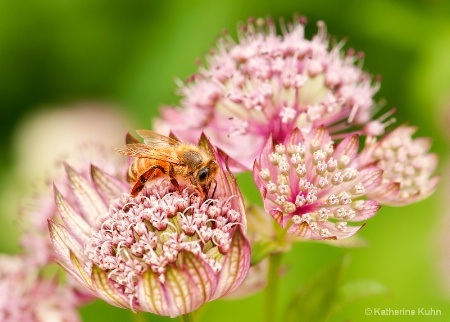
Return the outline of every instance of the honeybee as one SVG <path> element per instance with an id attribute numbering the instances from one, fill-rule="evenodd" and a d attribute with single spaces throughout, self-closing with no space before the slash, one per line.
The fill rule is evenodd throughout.
<path id="1" fill-rule="evenodd" d="M 139 130 L 135 131 L 145 140 L 143 144 L 130 136 L 132 142 L 121 148 L 116 149 L 117 153 L 136 158 L 130 166 L 128 171 L 127 180 L 135 183 L 129 194 L 135 198 L 144 187 L 146 182 L 163 176 L 167 176 L 175 187 L 179 188 L 177 178 L 190 182 L 199 193 L 203 201 L 210 191 L 211 186 L 218 171 L 218 165 L 213 153 L 202 146 L 198 146 L 182 143 L 176 140 L 148 130 Z M 212 196 L 215 191 L 215 187 Z"/>

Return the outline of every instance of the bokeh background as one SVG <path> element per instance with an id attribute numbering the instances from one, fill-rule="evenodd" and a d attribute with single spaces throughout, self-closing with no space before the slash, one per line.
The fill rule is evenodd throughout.
<path id="1" fill-rule="evenodd" d="M 325 20 L 329 34 L 338 39 L 347 39 L 346 47 L 365 52 L 364 70 L 382 76 L 381 88 L 376 97 L 380 101 L 386 100 L 386 108 L 397 107 L 398 124 L 406 123 L 419 126 L 418 135 L 433 138 L 433 151 L 441 155 L 439 171 L 443 178 L 435 194 L 422 202 L 402 208 L 384 207 L 359 233 L 368 243 L 363 248 L 338 248 L 323 244 L 306 243 L 297 245 L 283 260 L 284 271 L 278 300 L 281 312 L 297 289 L 324 267 L 346 253 L 350 259 L 343 277 L 345 281 L 372 280 L 385 286 L 388 291 L 378 295 L 360 299 L 341 308 L 332 316 L 331 321 L 450 321 L 450 164 L 448 160 L 450 132 L 450 0 L 391 1 L 287 0 L 170 1 L 106 0 L 61 1 L 57 0 L 24 1 L 0 0 L 0 252 L 17 253 L 20 219 L 17 215 L 20 202 L 29 192 L 35 177 L 43 176 L 51 160 L 50 154 L 73 150 L 79 133 L 119 145 L 126 129 L 149 128 L 161 105 L 177 103 L 175 79 L 183 79 L 197 70 L 196 60 L 209 50 L 218 34 L 225 28 L 234 36 L 238 22 L 244 22 L 251 16 L 290 19 L 295 12 L 308 17 L 307 36 L 315 34 L 317 20 Z M 259 293 L 239 301 L 220 300 L 209 304 L 202 310 L 202 321 L 258 321 L 263 319 L 264 294 Z M 121 321 L 137 319 L 128 312 L 98 301 L 80 310 L 84 321 Z M 365 316 L 365 308 L 381 308 L 417 310 L 421 308 L 441 310 L 441 316 Z M 249 176 L 239 176 L 239 182 L 248 196 L 256 202 L 258 197 Z M 138 317 L 145 321 L 168 321 L 168 319 L 150 315 Z"/>

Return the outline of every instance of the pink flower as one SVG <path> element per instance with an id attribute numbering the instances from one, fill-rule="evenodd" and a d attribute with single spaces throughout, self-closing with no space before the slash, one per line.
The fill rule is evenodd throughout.
<path id="1" fill-rule="evenodd" d="M 145 311 L 173 317 L 193 311 L 206 302 L 219 298 L 234 290 L 242 281 L 248 272 L 250 261 L 250 247 L 245 235 L 246 227 L 242 197 L 234 180 L 219 161 L 220 169 L 216 177 L 217 183 L 213 198 L 202 203 L 198 193 L 190 183 L 178 182 L 181 187 L 177 190 L 166 177 L 149 181 L 138 196 L 132 198 L 128 193 L 130 188 L 128 184 L 107 174 L 97 167 L 93 167 L 89 178 L 82 176 L 70 167 L 66 166 L 67 175 L 72 189 L 71 193 L 77 198 L 78 203 L 70 203 L 55 187 L 55 200 L 64 224 L 49 221 L 50 232 L 61 266 L 94 294 L 113 305 L 135 311 Z M 212 149 L 204 135 L 199 143 Z"/>
<path id="2" fill-rule="evenodd" d="M 123 163 L 122 158 L 111 150 L 123 141 L 123 132 L 129 126 L 125 115 L 112 106 L 98 102 L 81 102 L 69 105 L 49 108 L 28 115 L 18 127 L 14 144 L 16 155 L 16 174 L 12 180 L 17 182 L 20 186 L 20 200 L 24 199 L 19 210 L 21 228 L 23 233 L 20 242 L 28 261 L 39 269 L 52 262 L 53 249 L 48 232 L 48 219 L 57 217 L 57 210 L 53 199 L 52 183 L 55 178 L 63 177 L 62 162 L 68 162 L 80 168 L 83 173 L 89 173 L 90 169 L 85 160 L 89 160 L 94 164 L 101 167 L 105 171 L 112 174 L 123 174 L 126 170 L 126 165 L 119 166 L 119 161 Z M 59 187 L 64 193 L 69 188 L 65 181 L 60 180 Z M 25 192 L 29 191 L 33 186 L 32 195 L 23 198 Z"/>
<path id="3" fill-rule="evenodd" d="M 427 138 L 422 138 L 412 139 L 412 135 L 416 132 L 417 128 L 403 125 L 397 128 L 383 137 L 378 142 L 372 138 L 368 138 L 361 159 L 365 162 L 374 162 L 383 172 L 381 185 L 368 194 L 370 198 L 374 199 L 383 204 L 400 206 L 410 204 L 421 200 L 433 193 L 440 178 L 436 176 L 432 177 L 437 165 L 438 160 L 438 156 L 429 152 L 431 144 L 431 139 Z M 393 187 L 396 187 L 397 193 L 393 193 Z"/>
<path id="4" fill-rule="evenodd" d="M 76 291 L 67 285 L 62 285 L 54 278 L 46 278 L 37 272 L 34 268 L 29 266 L 29 260 L 24 256 L 16 256 L 0 255 L 0 320 L 3 322 L 45 322 L 49 321 L 60 322 L 77 322 L 81 321 L 76 309 L 79 304 L 79 299 L 76 294 Z"/>
<path id="5" fill-rule="evenodd" d="M 312 130 L 308 135 L 304 136 L 296 129 L 280 144 L 273 146 L 273 142 L 270 138 L 266 144 L 261 155 L 255 163 L 253 171 L 253 178 L 262 195 L 265 209 L 277 222 L 291 234 L 304 238 L 319 239 L 338 239 L 350 237 L 356 233 L 362 226 L 349 226 L 346 222 L 356 222 L 365 220 L 373 216 L 379 210 L 379 204 L 375 201 L 364 198 L 381 182 L 382 170 L 372 165 L 359 165 L 357 161 L 358 145 L 358 135 L 349 135 L 335 147 L 334 143 L 325 127 L 321 126 Z"/>
<path id="6" fill-rule="evenodd" d="M 212 143 L 220 148 L 240 163 L 240 170 L 251 169 L 254 161 L 270 136 L 275 143 L 281 143 L 296 127 L 306 134 L 316 126 L 324 124 L 328 129 L 334 138 L 342 137 L 343 130 L 375 135 L 382 134 L 385 126 L 381 123 L 385 116 L 376 121 L 369 122 L 376 110 L 372 98 L 380 86 L 361 70 L 362 60 L 350 50 L 346 55 L 342 53 L 342 42 L 330 48 L 324 23 L 318 22 L 319 32 L 309 40 L 304 37 L 304 18 L 293 23 L 281 26 L 282 35 L 278 37 L 273 20 L 251 20 L 248 24 L 243 26 L 237 43 L 227 36 L 220 39 L 210 55 L 205 58 L 206 64 L 185 83 L 180 85 L 180 92 L 182 99 L 180 108 L 168 107 L 162 109 L 162 118 L 154 122 L 154 128 L 161 133 L 172 131 L 184 141 L 193 141 L 203 130 L 211 139 Z"/>
<path id="7" fill-rule="evenodd" d="M 55 256 L 53 247 L 48 231 L 48 218 L 58 221 L 57 208 L 54 202 L 50 175 L 55 176 L 55 163 L 61 164 L 62 157 L 78 165 L 88 159 L 114 173 L 126 173 L 126 164 L 119 168 L 113 158 L 121 159 L 114 153 L 108 154 L 101 144 L 92 143 L 93 134 L 104 133 L 100 139 L 104 145 L 114 146 L 119 142 L 113 143 L 113 138 L 118 136 L 114 131 L 126 127 L 124 119 L 112 109 L 94 104 L 76 106 L 72 109 L 61 111 L 48 111 L 42 114 L 31 115 L 20 127 L 16 140 L 18 158 L 16 181 L 24 186 L 19 189 L 22 198 L 32 185 L 34 194 L 26 197 L 19 210 L 21 230 L 20 244 L 22 251 L 20 255 L 10 256 L 0 255 L 0 320 L 32 322 L 38 321 L 73 322 L 81 320 L 77 312 L 78 308 L 94 298 L 69 276 L 64 276 L 64 272 L 52 262 Z M 86 119 L 90 117 L 90 121 L 93 125 L 100 116 L 104 122 L 97 127 L 92 127 L 86 130 Z M 68 191 L 68 184 L 60 183 L 60 187 L 64 192 Z M 86 167 L 83 172 L 89 172 L 91 167 Z M 87 144 L 85 138 L 90 138 Z M 41 179 L 45 174 L 46 180 Z M 31 173 L 35 178 L 30 178 Z"/>
<path id="8" fill-rule="evenodd" d="M 21 206 L 20 221 L 22 232 L 20 242 L 23 254 L 14 256 L 0 256 L 0 295 L 9 294 L 0 298 L 0 321 L 51 321 L 64 322 L 81 321 L 77 312 L 77 308 L 94 299 L 88 290 L 83 289 L 70 277 L 62 279 L 62 270 L 56 268 L 53 262 L 55 255 L 53 247 L 48 231 L 48 219 L 59 221 L 58 212 L 52 194 L 52 190 L 46 181 L 42 184 L 37 183 L 40 189 L 31 197 L 27 199 L 25 204 Z M 77 147 L 76 151 L 68 158 L 78 165 L 87 158 L 98 164 L 105 164 L 108 155 L 101 146 L 93 144 L 85 144 Z M 113 172 L 126 172 L 126 165 L 119 167 L 109 160 L 109 169 Z M 69 192 L 69 184 L 61 180 L 60 186 L 64 192 Z M 87 167 L 81 170 L 86 174 L 91 170 Z M 111 157 L 117 157 L 116 153 L 111 153 Z M 74 195 L 70 200 L 75 201 Z"/>
<path id="9" fill-rule="evenodd" d="M 51 184 L 52 179 L 48 178 L 45 182 L 36 182 L 40 189 L 21 206 L 21 221 L 23 233 L 20 242 L 29 264 L 34 266 L 39 269 L 53 262 L 54 253 L 53 246 L 48 234 L 48 219 L 53 219 L 58 220 L 58 211 L 55 204 Z M 76 164 L 80 168 L 82 175 L 87 176 L 91 171 L 90 166 L 85 166 L 85 160 L 89 160 L 94 164 L 103 168 L 107 172 L 118 176 L 126 172 L 127 166 L 122 159 L 122 164 L 119 163 L 120 158 L 116 153 L 112 152 L 108 153 L 107 149 L 102 145 L 91 143 L 81 144 L 76 146 L 75 152 L 65 158 L 66 161 Z M 68 197 L 71 202 L 76 202 L 75 197 L 69 193 L 71 190 L 69 183 L 65 180 L 58 178 L 57 183 L 60 189 L 63 193 L 67 193 Z M 55 164 L 61 168 L 63 162 L 59 159 Z M 62 171 L 53 170 L 55 173 L 59 173 L 61 178 L 63 175 Z"/>

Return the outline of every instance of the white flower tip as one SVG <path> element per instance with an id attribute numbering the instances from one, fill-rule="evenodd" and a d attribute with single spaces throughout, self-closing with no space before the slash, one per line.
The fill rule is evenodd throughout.
<path id="1" fill-rule="evenodd" d="M 68 163 L 64 161 L 63 164 L 65 170 L 68 175 L 71 173 L 75 172 L 75 171 Z"/>
<path id="2" fill-rule="evenodd" d="M 65 171 L 69 180 L 69 181 L 74 188 L 78 186 L 79 181 L 81 180 L 80 176 L 77 171 L 68 164 L 68 163 L 65 162 L 63 163 Z"/>

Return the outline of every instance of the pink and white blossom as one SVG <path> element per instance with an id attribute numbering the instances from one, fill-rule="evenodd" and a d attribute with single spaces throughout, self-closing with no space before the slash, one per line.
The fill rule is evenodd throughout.
<path id="1" fill-rule="evenodd" d="M 0 255 L 0 321 L 5 322 L 45 322 L 49 321 L 60 322 L 81 322 L 77 309 L 80 303 L 80 299 L 75 286 L 68 284 L 60 284 L 57 278 L 49 278 L 45 277 L 36 270 L 35 267 L 30 265 L 29 259 L 25 256 L 5 255 Z"/>
<path id="2" fill-rule="evenodd" d="M 431 145 L 431 138 L 412 138 L 413 134 L 418 130 L 415 127 L 403 125 L 395 129 L 384 136 L 377 142 L 375 138 L 367 138 L 365 147 L 361 154 L 361 159 L 365 162 L 374 162 L 383 172 L 382 181 L 379 187 L 367 194 L 372 198 L 383 204 L 398 206 L 410 204 L 421 200 L 433 193 L 439 181 L 439 176 L 432 176 L 436 169 L 438 162 L 438 155 L 429 152 Z M 393 193 L 392 186 L 397 186 L 398 193 Z"/>
<path id="3" fill-rule="evenodd" d="M 365 220 L 376 214 L 380 206 L 377 202 L 366 197 L 382 180 L 382 170 L 370 164 L 362 165 L 357 163 L 358 144 L 358 135 L 347 136 L 336 147 L 325 127 L 319 126 L 304 136 L 297 128 L 281 143 L 273 145 L 273 141 L 269 138 L 260 156 L 255 163 L 253 171 L 253 178 L 262 195 L 265 210 L 289 233 L 300 237 L 314 239 L 340 239 L 349 237 L 355 234 L 362 226 L 355 226 L 346 224 Z"/>
<path id="4" fill-rule="evenodd" d="M 246 227 L 242 197 L 231 174 L 224 170 L 223 165 L 220 161 L 220 168 L 213 197 L 203 202 L 191 184 L 179 181 L 180 187 L 176 189 L 167 178 L 159 178 L 148 182 L 140 194 L 134 198 L 129 195 L 129 184 L 106 173 L 94 166 L 89 177 L 85 177 L 67 165 L 66 171 L 71 187 L 71 193 L 78 202 L 72 202 L 55 187 L 55 201 L 64 224 L 49 221 L 50 232 L 61 266 L 95 295 L 113 305 L 135 311 L 145 311 L 173 317 L 193 311 L 206 302 L 219 298 L 234 290 L 242 282 L 248 271 L 250 263 L 250 247 L 245 235 Z M 204 136 L 201 143 L 211 147 Z"/>
<path id="5" fill-rule="evenodd" d="M 323 22 L 318 22 L 318 32 L 310 39 L 305 38 L 304 19 L 281 25 L 282 35 L 277 35 L 275 23 L 269 19 L 251 19 L 248 24 L 241 26 L 238 43 L 229 36 L 221 37 L 209 56 L 205 57 L 205 63 L 196 74 L 180 85 L 179 92 L 183 98 L 179 107 L 168 107 L 161 109 L 162 117 L 154 122 L 154 128 L 165 135 L 171 130 L 184 141 L 194 141 L 203 130 L 210 137 L 212 142 L 241 164 L 239 170 L 249 170 L 269 137 L 276 143 L 281 143 L 296 127 L 306 134 L 316 126 L 324 124 L 334 138 L 341 138 L 346 131 L 375 135 L 382 134 L 387 123 L 382 123 L 389 114 L 375 120 L 370 120 L 378 110 L 373 98 L 379 87 L 379 83 L 361 69 L 362 57 L 350 50 L 345 55 L 342 50 L 343 42 L 331 46 Z"/>

